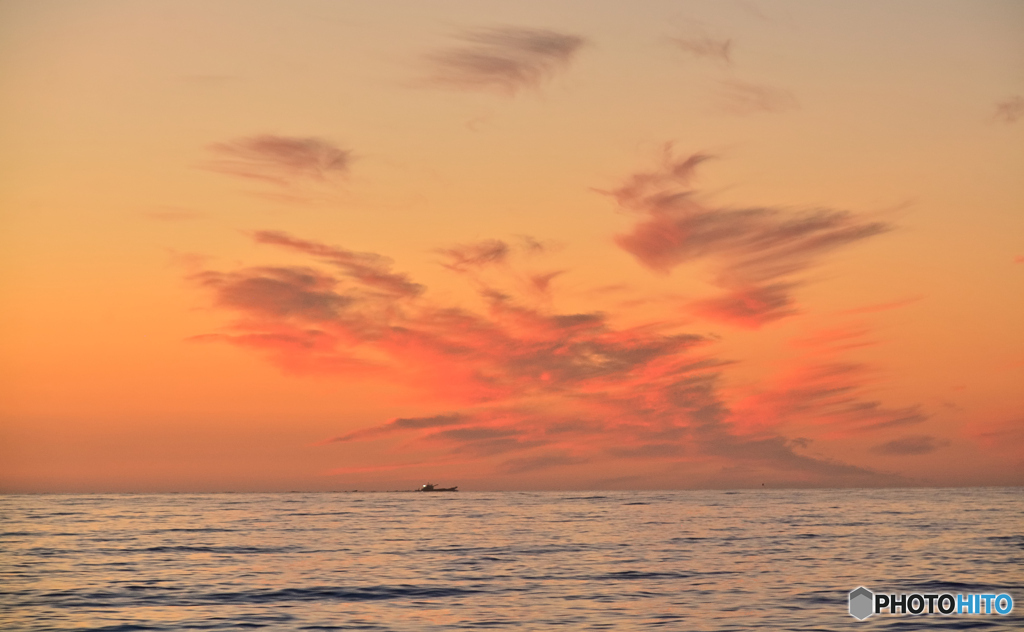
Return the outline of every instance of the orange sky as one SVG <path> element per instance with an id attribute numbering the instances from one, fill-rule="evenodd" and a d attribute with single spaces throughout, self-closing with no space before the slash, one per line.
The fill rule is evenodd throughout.
<path id="1" fill-rule="evenodd" d="M 428 480 L 469 489 L 679 488 L 1024 484 L 1024 57 L 1024 5 L 1018 2 L 335 2 L 31 1 L 0 3 L 0 347 L 0 491 L 176 491 L 410 489 Z"/>

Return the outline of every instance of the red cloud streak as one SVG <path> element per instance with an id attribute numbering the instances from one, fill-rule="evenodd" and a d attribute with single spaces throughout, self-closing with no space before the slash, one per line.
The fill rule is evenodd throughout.
<path id="1" fill-rule="evenodd" d="M 372 253 L 359 253 L 274 232 L 255 232 L 257 242 L 301 252 L 319 262 L 320 266 L 254 267 L 227 272 L 205 271 L 192 276 L 194 281 L 213 294 L 216 304 L 239 315 L 226 331 L 201 337 L 259 349 L 285 369 L 387 380 L 429 393 L 436 408 L 420 417 L 402 418 L 341 435 L 327 442 L 337 444 L 398 438 L 397 452 L 442 452 L 449 459 L 489 462 L 495 471 L 517 476 L 542 469 L 568 468 L 601 461 L 677 467 L 684 462 L 742 463 L 793 480 L 827 480 L 839 484 L 868 484 L 891 480 L 859 467 L 800 454 L 801 446 L 774 433 L 770 427 L 739 423 L 722 396 L 718 372 L 729 363 L 707 354 L 707 340 L 663 323 L 617 330 L 603 313 L 557 313 L 535 307 L 484 285 L 479 289 L 487 308 L 481 312 L 434 303 L 421 285 L 392 269 L 390 260 Z M 832 385 L 841 376 L 824 373 L 768 399 L 760 406 L 788 410 L 821 403 L 862 431 L 877 425 L 912 423 L 918 414 L 912 411 L 888 411 L 871 402 L 863 402 Z M 505 259 L 502 247 L 453 250 L 456 268 Z M 764 312 L 757 302 L 774 299 L 755 295 L 753 312 Z"/>

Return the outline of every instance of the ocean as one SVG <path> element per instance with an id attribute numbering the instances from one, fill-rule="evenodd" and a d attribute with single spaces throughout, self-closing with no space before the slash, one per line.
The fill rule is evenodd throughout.
<path id="1" fill-rule="evenodd" d="M 1024 629 L 1024 490 L 1017 488 L 889 489 L 620 492 L 547 492 L 20 495 L 0 496 L 0 630 L 398 630 L 813 630 Z M 860 622 L 849 614 L 848 593 L 861 585 L 876 593 L 1009 594 L 1016 603 L 1010 615 L 873 615 Z"/>

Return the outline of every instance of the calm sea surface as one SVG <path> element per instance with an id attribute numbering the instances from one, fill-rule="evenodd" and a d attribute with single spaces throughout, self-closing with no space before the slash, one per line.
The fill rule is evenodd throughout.
<path id="1" fill-rule="evenodd" d="M 729 492 L 221 494 L 191 495 L 0 495 L 0 630 L 446 630 L 471 628 L 531 630 L 705 630 L 1024 629 L 1024 489 L 757 491 Z M 1012 615 L 906 616 L 876 615 L 861 623 L 848 615 L 847 592 L 862 585 L 878 593 L 1008 593 L 1016 600 Z"/>

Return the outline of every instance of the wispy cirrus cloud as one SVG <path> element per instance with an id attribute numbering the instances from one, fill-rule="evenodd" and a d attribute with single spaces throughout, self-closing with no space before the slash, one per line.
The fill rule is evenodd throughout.
<path id="1" fill-rule="evenodd" d="M 1001 123 L 1012 124 L 1024 116 L 1024 97 L 1018 95 L 1014 95 L 996 104 L 993 116 L 994 120 Z"/>
<path id="2" fill-rule="evenodd" d="M 335 292 L 336 279 L 309 268 L 264 268 L 251 268 L 243 272 L 223 273 L 206 270 L 192 277 L 202 285 L 215 291 L 219 305 L 252 313 L 259 316 L 274 318 L 298 317 L 312 322 L 325 321 L 337 318 L 341 309 L 350 304 L 354 299 Z"/>
<path id="3" fill-rule="evenodd" d="M 699 261 L 709 261 L 715 269 L 714 283 L 726 291 L 723 295 L 693 302 L 694 313 L 716 320 L 753 327 L 793 314 L 797 309 L 792 293 L 800 283 L 798 275 L 813 267 L 823 256 L 837 249 L 891 230 L 891 226 L 881 221 L 867 221 L 850 212 L 830 209 L 795 211 L 769 207 L 735 208 L 715 207 L 702 202 L 691 184 L 698 166 L 709 159 L 708 155 L 698 154 L 676 159 L 667 145 L 662 163 L 657 170 L 634 174 L 619 188 L 604 192 L 614 198 L 622 208 L 641 217 L 630 232 L 616 236 L 616 243 L 652 271 L 667 274 L 676 266 Z"/>
<path id="4" fill-rule="evenodd" d="M 507 259 L 510 251 L 508 244 L 501 240 L 491 239 L 469 244 L 462 244 L 436 251 L 444 257 L 443 265 L 450 270 L 461 272 L 488 265 L 504 263 Z"/>
<path id="5" fill-rule="evenodd" d="M 435 87 L 460 90 L 495 92 L 512 96 L 525 89 L 536 89 L 568 65 L 586 41 L 583 37 L 545 29 L 500 26 L 465 31 L 454 37 L 460 44 L 426 54 L 423 58 L 428 65 L 427 84 Z"/>
<path id="6" fill-rule="evenodd" d="M 519 458 L 512 458 L 507 460 L 502 464 L 501 471 L 506 474 L 514 475 L 541 470 L 581 465 L 591 462 L 590 457 L 576 456 L 563 451 L 555 451 L 555 452 Z"/>
<path id="7" fill-rule="evenodd" d="M 877 378 L 876 372 L 871 366 L 843 359 L 847 352 L 875 344 L 870 329 L 862 324 L 848 324 L 842 326 L 810 331 L 790 340 L 790 346 L 800 353 L 785 366 L 777 366 L 773 375 L 759 383 L 757 391 L 734 395 L 731 399 L 737 416 L 747 426 L 787 427 L 786 432 L 802 433 L 811 432 L 820 438 L 847 440 L 852 437 L 868 437 L 922 424 L 930 417 L 919 405 L 891 406 L 872 396 L 872 384 Z"/>
<path id="8" fill-rule="evenodd" d="M 910 435 L 877 445 L 873 449 L 875 453 L 891 456 L 917 456 L 931 453 L 949 445 L 949 441 L 926 435 Z"/>
<path id="9" fill-rule="evenodd" d="M 907 298 L 890 302 L 868 305 L 845 310 L 841 313 L 848 314 L 861 314 L 881 312 L 902 308 L 923 300 L 924 296 L 914 296 Z"/>
<path id="10" fill-rule="evenodd" d="M 530 256 L 545 254 L 549 247 L 530 237 L 520 236 L 518 243 L 510 244 L 502 240 L 490 239 L 456 245 L 435 250 L 441 257 L 440 264 L 449 270 L 463 274 L 477 282 L 480 287 L 490 287 L 479 277 L 489 270 L 496 270 L 508 276 L 513 276 L 520 290 L 524 289 L 538 296 L 549 296 L 553 280 L 565 273 L 565 270 L 529 271 L 519 275 L 511 274 L 511 269 L 508 264 L 515 254 Z M 497 288 L 490 288 L 486 291 L 498 292 Z"/>
<path id="11" fill-rule="evenodd" d="M 870 338 L 870 330 L 862 325 L 846 325 L 826 329 L 814 330 L 790 340 L 790 345 L 795 348 L 807 350 L 818 351 L 824 348 L 826 352 L 831 354 L 874 345 L 875 341 Z"/>
<path id="12" fill-rule="evenodd" d="M 369 439 L 401 431 L 439 428 L 470 423 L 472 418 L 462 414 L 444 414 L 427 417 L 409 418 L 397 418 L 386 424 L 365 429 L 330 439 L 322 443 L 335 443 Z"/>
<path id="13" fill-rule="evenodd" d="M 722 111 L 734 115 L 743 116 L 760 113 L 782 112 L 799 108 L 799 102 L 793 93 L 782 88 L 736 80 L 724 80 L 720 83 L 715 95 L 717 107 Z"/>
<path id="14" fill-rule="evenodd" d="M 699 34 L 672 38 L 672 42 L 679 50 L 696 59 L 706 59 L 727 64 L 732 64 L 732 53 L 733 41 L 729 39 L 715 38 L 705 34 Z"/>
<path id="15" fill-rule="evenodd" d="M 315 137 L 299 137 L 262 134 L 212 144 L 207 147 L 213 158 L 203 166 L 212 171 L 238 177 L 267 183 L 281 187 L 291 187 L 307 182 L 329 182 L 347 176 L 353 160 L 352 152 L 341 148 L 327 140 Z"/>
<path id="16" fill-rule="evenodd" d="M 779 436 L 768 426 L 753 428 L 738 423 L 723 395 L 718 374 L 730 363 L 708 352 L 709 339 L 679 331 L 679 326 L 664 322 L 626 328 L 613 328 L 607 313 L 559 313 L 498 290 L 475 278 L 484 311 L 437 304 L 421 285 L 392 270 L 387 258 L 262 230 L 252 235 L 257 242 L 308 255 L 313 261 L 307 266 L 242 268 L 226 272 L 205 270 L 191 277 L 212 296 L 215 305 L 238 316 L 224 331 L 199 337 L 258 349 L 283 368 L 364 379 L 380 379 L 428 393 L 436 409 L 421 416 L 399 418 L 323 441 L 340 446 L 383 440 L 397 442 L 395 455 L 442 452 L 444 458 L 475 463 L 512 476 L 599 462 L 650 464 L 720 463 L 722 467 L 745 463 L 756 472 L 772 472 L 785 480 L 828 481 L 838 484 L 877 483 L 885 478 L 865 469 L 804 454 L 805 444 Z M 476 262 L 476 248 L 453 247 L 464 260 Z"/>
<path id="17" fill-rule="evenodd" d="M 918 406 L 890 407 L 867 394 L 871 369 L 862 364 L 814 358 L 774 378 L 772 386 L 742 404 L 747 419 L 754 424 L 758 419 L 772 425 L 773 420 L 786 419 L 791 423 L 826 428 L 835 436 L 848 436 L 920 424 L 928 419 L 928 415 Z"/>
<path id="18" fill-rule="evenodd" d="M 693 301 L 689 308 L 697 315 L 715 321 L 729 323 L 743 327 L 756 328 L 766 323 L 798 313 L 795 300 L 792 295 L 795 285 L 791 283 L 771 283 L 763 286 L 754 285 L 735 288 L 720 296 Z"/>
<path id="19" fill-rule="evenodd" d="M 360 253 L 305 240 L 297 239 L 279 231 L 259 231 L 253 234 L 253 238 L 257 243 L 274 245 L 314 256 L 333 265 L 364 287 L 400 296 L 416 296 L 424 290 L 423 286 L 411 281 L 407 275 L 389 271 L 393 262 L 386 257 L 373 253 Z"/>
<path id="20" fill-rule="evenodd" d="M 1006 419 L 1001 422 L 990 422 L 973 425 L 968 432 L 973 438 L 990 447 L 1002 450 L 1012 450 L 1018 452 L 1024 457 L 1024 414 L 1015 418 Z"/>

